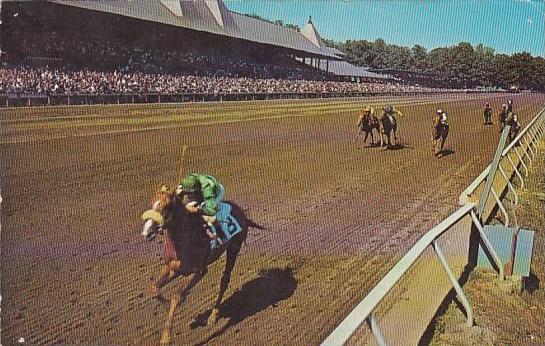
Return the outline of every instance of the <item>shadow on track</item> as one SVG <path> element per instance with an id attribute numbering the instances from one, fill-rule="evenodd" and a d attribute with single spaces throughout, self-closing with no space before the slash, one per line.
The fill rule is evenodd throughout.
<path id="1" fill-rule="evenodd" d="M 436 156 L 438 157 L 436 158 L 442 158 L 455 154 L 455 151 L 450 149 L 445 149 L 447 150 L 444 150 Z"/>
<path id="2" fill-rule="evenodd" d="M 405 149 L 414 149 L 414 147 L 412 147 L 406 144 L 395 144 L 397 145 L 392 145 L 386 146 L 384 150 L 389 150 L 393 151 Z"/>
<path id="3" fill-rule="evenodd" d="M 207 339 L 195 345 L 206 345 L 215 338 L 221 335 L 228 329 L 236 325 L 247 318 L 256 314 L 266 309 L 271 306 L 276 307 L 278 303 L 292 296 L 296 289 L 298 284 L 297 280 L 293 277 L 293 268 L 288 267 L 283 269 L 277 268 L 265 270 L 259 273 L 259 277 L 252 280 L 244 284 L 241 289 L 236 292 L 221 305 L 219 316 L 220 320 L 224 318 L 228 319 L 227 323 L 218 331 L 214 332 Z M 204 326 L 212 310 L 208 310 L 197 316 L 190 326 L 193 329 Z"/>

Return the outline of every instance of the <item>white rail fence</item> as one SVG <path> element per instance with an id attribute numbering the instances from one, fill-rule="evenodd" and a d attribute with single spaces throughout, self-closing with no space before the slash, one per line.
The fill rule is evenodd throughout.
<path id="1" fill-rule="evenodd" d="M 473 224 L 479 233 L 483 244 L 489 252 L 497 268 L 499 280 L 504 280 L 504 268 L 495 250 L 484 233 L 483 224 L 496 215 L 497 207 L 503 216 L 502 222 L 507 226 L 510 221 L 509 215 L 504 205 L 504 200 L 508 193 L 512 194 L 511 202 L 516 205 L 519 200 L 512 180 L 519 181 L 520 188 L 524 188 L 524 178 L 528 176 L 528 167 L 537 154 L 537 142 L 545 135 L 545 107 L 531 121 L 507 147 L 503 150 L 498 168 L 499 174 L 495 175 L 489 195 L 483 206 L 483 212 L 479 215 L 476 207 L 491 169 L 491 164 L 478 176 L 460 196 L 459 202 L 462 207 L 425 234 L 367 295 L 348 315 L 323 342 L 322 346 L 341 345 L 347 343 L 357 330 L 366 321 L 378 345 L 387 345 L 386 340 L 379 326 L 375 313 L 376 309 L 387 295 L 400 281 L 430 247 L 432 248 L 445 271 L 465 310 L 468 326 L 473 326 L 473 313 L 470 305 L 438 242 L 440 238 L 453 229 L 468 228 Z"/>

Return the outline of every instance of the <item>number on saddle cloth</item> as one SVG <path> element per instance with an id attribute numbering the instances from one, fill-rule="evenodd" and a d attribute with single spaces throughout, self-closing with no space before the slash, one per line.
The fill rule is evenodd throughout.
<path id="1" fill-rule="evenodd" d="M 223 234 L 221 239 L 223 244 L 229 242 L 232 237 L 241 232 L 241 227 L 236 219 L 231 213 L 232 208 L 230 204 L 222 202 L 220 202 L 218 212 L 216 213 L 216 217 L 218 221 L 221 228 Z M 212 240 L 211 244 L 212 250 L 218 245 L 216 240 Z"/>

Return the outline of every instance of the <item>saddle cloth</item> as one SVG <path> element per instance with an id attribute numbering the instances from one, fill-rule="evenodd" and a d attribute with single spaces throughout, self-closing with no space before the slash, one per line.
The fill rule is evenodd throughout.
<path id="1" fill-rule="evenodd" d="M 231 213 L 232 208 L 230 204 L 226 203 L 220 202 L 218 212 L 216 213 L 216 217 L 218 221 L 221 228 L 223 234 L 218 234 L 218 237 L 221 237 L 221 244 L 217 240 L 211 240 L 211 249 L 214 249 L 221 245 L 227 244 L 231 239 L 231 238 L 242 231 L 241 227 L 236 219 Z"/>

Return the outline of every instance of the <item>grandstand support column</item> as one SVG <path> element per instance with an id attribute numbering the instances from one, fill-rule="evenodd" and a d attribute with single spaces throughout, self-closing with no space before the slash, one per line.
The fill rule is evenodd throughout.
<path id="1" fill-rule="evenodd" d="M 326 62 L 326 72 L 329 73 L 329 59 L 327 59 Z"/>

